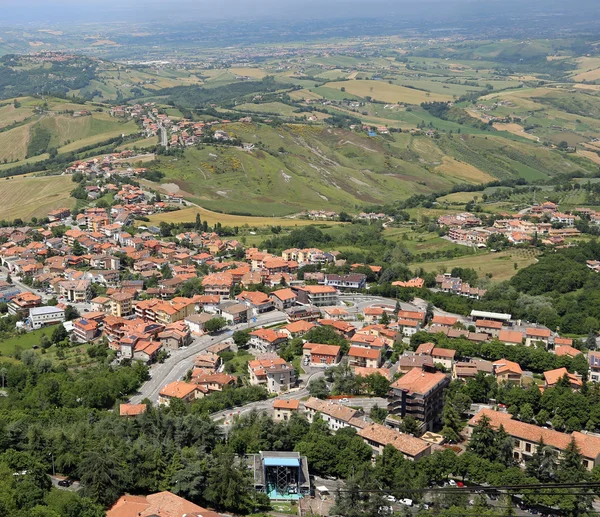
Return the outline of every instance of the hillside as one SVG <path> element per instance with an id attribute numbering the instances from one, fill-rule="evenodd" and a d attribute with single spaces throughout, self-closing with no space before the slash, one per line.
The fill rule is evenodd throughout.
<path id="1" fill-rule="evenodd" d="M 192 201 L 209 209 L 227 212 L 269 216 L 295 213 L 303 210 L 327 207 L 333 210 L 355 210 L 367 205 L 384 203 L 418 194 L 449 190 L 453 185 L 467 183 L 484 183 L 500 178 L 546 179 L 563 170 L 576 171 L 584 174 L 596 166 L 586 160 L 526 142 L 516 142 L 498 136 L 468 135 L 446 135 L 436 139 L 403 133 L 372 137 L 345 129 L 291 124 L 276 128 L 263 124 L 237 124 L 228 125 L 229 134 L 256 146 L 251 152 L 233 147 L 207 145 L 185 151 L 184 157 L 159 156 L 154 166 L 167 175 L 163 181 L 169 189 L 178 188 Z"/>

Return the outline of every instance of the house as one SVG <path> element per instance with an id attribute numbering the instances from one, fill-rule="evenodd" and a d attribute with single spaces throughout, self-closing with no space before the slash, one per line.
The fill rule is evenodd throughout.
<path id="1" fill-rule="evenodd" d="M 423 440 L 376 423 L 372 423 L 362 429 L 359 429 L 357 433 L 363 440 L 368 445 L 372 448 L 375 455 L 381 455 L 385 446 L 390 445 L 400 451 L 406 459 L 414 461 L 431 454 L 431 445 Z"/>
<path id="2" fill-rule="evenodd" d="M 425 322 L 425 313 L 417 311 L 408 311 L 400 310 L 397 316 L 399 320 L 408 320 L 415 321 L 421 324 Z"/>
<path id="3" fill-rule="evenodd" d="M 477 332 L 485 333 L 492 337 L 497 338 L 499 334 L 502 329 L 502 323 L 497 321 L 481 319 L 476 321 L 475 325 Z"/>
<path id="4" fill-rule="evenodd" d="M 65 310 L 56 306 L 44 306 L 42 307 L 36 307 L 29 309 L 29 324 L 32 329 L 39 329 L 44 326 L 65 322 Z"/>
<path id="5" fill-rule="evenodd" d="M 280 328 L 279 331 L 283 333 L 287 334 L 289 340 L 290 339 L 304 335 L 317 326 L 313 323 L 302 320 L 296 322 L 290 323 Z"/>
<path id="6" fill-rule="evenodd" d="M 556 339 L 555 341 L 555 354 L 560 357 L 567 356 L 573 358 L 583 353 L 575 348 L 568 344 L 562 345 L 556 345 Z M 555 338 L 558 339 L 560 338 Z M 568 340 L 571 341 L 573 340 Z"/>
<path id="7" fill-rule="evenodd" d="M 42 301 L 41 297 L 28 291 L 25 291 L 14 296 L 8 304 L 8 314 L 25 316 L 29 313 L 30 309 L 40 306 Z"/>
<path id="8" fill-rule="evenodd" d="M 106 513 L 106 517 L 181 517 L 185 516 L 190 517 L 221 517 L 218 513 L 208 510 L 170 492 L 166 491 L 145 496 L 122 495 L 117 501 Z"/>
<path id="9" fill-rule="evenodd" d="M 403 336 L 409 338 L 413 335 L 420 331 L 421 327 L 421 322 L 413 320 L 405 319 L 399 319 L 396 323 Z"/>
<path id="10" fill-rule="evenodd" d="M 271 292 L 270 297 L 273 304 L 276 309 L 281 311 L 292 307 L 296 304 L 298 296 L 293 290 L 289 288 L 281 289 Z"/>
<path id="11" fill-rule="evenodd" d="M 120 292 L 115 292 L 109 296 L 110 302 L 110 314 L 116 317 L 123 317 L 130 316 L 133 312 L 133 301 L 135 296 L 132 292 L 126 291 L 122 291 Z"/>
<path id="12" fill-rule="evenodd" d="M 120 416 L 130 417 L 139 415 L 145 413 L 147 410 L 147 404 L 131 404 L 127 403 L 125 404 L 120 404 Z"/>
<path id="13" fill-rule="evenodd" d="M 439 327 L 444 328 L 451 328 L 457 323 L 458 319 L 454 317 L 435 315 L 431 322 L 431 326 Z"/>
<path id="14" fill-rule="evenodd" d="M 305 343 L 303 346 L 303 353 L 304 361 L 312 366 L 321 366 L 325 367 L 338 365 L 341 359 L 341 351 L 340 347 L 336 345 L 332 345 L 312 343 Z"/>
<path id="15" fill-rule="evenodd" d="M 587 355 L 588 362 L 590 370 L 589 375 L 590 373 L 590 380 L 596 383 L 600 382 L 600 352 L 593 351 L 589 351 Z"/>
<path id="16" fill-rule="evenodd" d="M 522 345 L 524 337 L 523 333 L 518 331 L 505 330 L 501 330 L 498 335 L 498 340 L 502 342 L 507 345 Z"/>
<path id="17" fill-rule="evenodd" d="M 362 289 L 366 287 L 367 283 L 367 277 L 363 274 L 354 273 L 346 275 L 328 274 L 325 275 L 324 284 L 326 286 L 330 286 L 341 289 Z"/>
<path id="18" fill-rule="evenodd" d="M 474 378 L 481 372 L 487 375 L 492 375 L 494 372 L 493 362 L 480 359 L 471 359 L 470 361 L 460 362 L 455 362 L 452 373 L 452 377 L 454 380 L 458 379 L 464 381 Z"/>
<path id="19" fill-rule="evenodd" d="M 135 342 L 133 349 L 133 358 L 134 360 L 143 362 L 147 364 L 154 362 L 155 359 L 162 346 L 160 342 L 153 341 L 148 339 L 140 339 Z"/>
<path id="20" fill-rule="evenodd" d="M 262 328 L 250 332 L 250 339 L 249 343 L 250 347 L 263 353 L 274 352 L 278 349 L 280 345 L 287 341 L 287 334 L 269 329 L 263 329 Z"/>
<path id="21" fill-rule="evenodd" d="M 430 371 L 434 371 L 435 367 L 432 359 L 430 355 L 418 355 L 406 353 L 399 358 L 398 365 L 398 371 L 404 374 L 409 372 L 414 369 L 426 369 Z"/>
<path id="22" fill-rule="evenodd" d="M 88 280 L 73 280 L 69 281 L 58 282 L 59 296 L 66 299 L 69 303 L 87 303 L 91 298 L 91 282 Z"/>
<path id="23" fill-rule="evenodd" d="M 352 367 L 357 367 L 378 368 L 381 366 L 382 356 L 382 348 L 377 349 L 365 348 L 358 346 L 351 346 L 348 353 L 349 365 Z"/>
<path id="24" fill-rule="evenodd" d="M 368 307 L 364 309 L 364 319 L 365 323 L 373 323 L 378 321 L 382 317 L 385 312 L 383 308 L 379 307 Z"/>
<path id="25" fill-rule="evenodd" d="M 549 343 L 551 334 L 550 330 L 543 328 L 526 328 L 526 346 L 531 346 L 537 343 L 543 343 L 547 347 Z"/>
<path id="26" fill-rule="evenodd" d="M 274 308 L 274 304 L 271 298 L 266 294 L 259 291 L 244 291 L 235 297 L 240 302 L 245 303 L 251 308 L 254 315 L 257 315 L 271 310 Z"/>
<path id="27" fill-rule="evenodd" d="M 250 384 L 255 385 L 264 385 L 269 393 L 279 393 L 287 391 L 295 385 L 296 381 L 296 372 L 293 366 L 281 358 L 276 357 L 274 358 L 268 358 L 249 361 L 248 365 L 248 369 L 250 376 Z"/>
<path id="28" fill-rule="evenodd" d="M 231 303 L 227 304 L 221 304 L 219 307 L 220 315 L 231 324 L 247 323 L 251 314 L 251 309 L 245 304 L 240 304 Z"/>
<path id="29" fill-rule="evenodd" d="M 288 322 L 293 322 L 302 321 L 313 322 L 318 320 L 321 318 L 321 314 L 320 310 L 316 307 L 302 306 L 297 307 L 292 307 L 285 310 L 287 317 Z"/>
<path id="30" fill-rule="evenodd" d="M 193 401 L 196 397 L 197 385 L 181 381 L 175 381 L 163 387 L 159 393 L 159 405 L 169 405 L 171 400 L 175 398 L 188 402 Z"/>
<path id="31" fill-rule="evenodd" d="M 569 373 L 565 367 L 564 367 L 544 372 L 545 388 L 550 388 L 555 386 L 566 376 L 570 387 L 575 390 L 577 390 L 581 388 L 583 384 L 581 377 L 577 375 Z"/>
<path id="32" fill-rule="evenodd" d="M 85 318 L 81 318 L 73 321 L 73 336 L 75 340 L 80 343 L 88 343 L 94 340 L 98 336 L 99 332 L 99 326 L 97 322 L 93 320 L 89 320 Z"/>
<path id="33" fill-rule="evenodd" d="M 284 399 L 275 399 L 273 402 L 273 420 L 276 422 L 287 421 L 291 419 L 293 414 L 297 413 L 299 411 L 300 401 L 296 399 L 282 400 Z"/>
<path id="34" fill-rule="evenodd" d="M 457 351 L 448 349 L 435 347 L 432 351 L 431 356 L 435 365 L 439 364 L 447 371 L 452 371 L 454 363 L 454 358 Z"/>
<path id="35" fill-rule="evenodd" d="M 409 415 L 420 421 L 426 430 L 432 431 L 434 426 L 440 423 L 444 400 L 444 391 L 450 382 L 449 378 L 441 372 L 432 373 L 427 371 L 414 368 L 392 384 L 388 408 L 389 412 L 403 418 Z"/>
<path id="36" fill-rule="evenodd" d="M 214 314 L 201 313 L 199 314 L 193 314 L 189 316 L 184 319 L 185 324 L 189 327 L 190 332 L 195 335 L 204 335 L 204 327 L 207 322 L 215 318 Z"/>
<path id="37" fill-rule="evenodd" d="M 523 373 L 519 364 L 505 359 L 501 359 L 493 362 L 494 374 L 498 383 L 510 383 L 518 385 L 522 384 Z"/>
<path id="38" fill-rule="evenodd" d="M 485 416 L 489 420 L 491 428 L 498 429 L 501 425 L 512 439 L 513 456 L 516 461 L 523 463 L 530 459 L 537 450 L 539 444 L 542 440 L 545 446 L 552 447 L 560 457 L 574 439 L 582 458 L 582 462 L 586 470 L 590 471 L 596 466 L 600 464 L 600 437 L 592 434 L 576 432 L 569 434 L 514 420 L 511 414 L 484 408 L 469 420 L 465 434 L 470 437 L 481 418 Z"/>
<path id="39" fill-rule="evenodd" d="M 194 359 L 194 366 L 205 370 L 209 370 L 214 372 L 221 366 L 222 362 L 222 358 L 218 355 L 211 352 L 207 352 L 202 354 L 197 355 Z"/>
<path id="40" fill-rule="evenodd" d="M 237 383 L 237 377 L 229 374 L 216 372 L 207 371 L 200 369 L 195 369 L 192 373 L 191 382 L 198 387 L 198 391 L 196 397 L 200 397 L 207 393 L 224 391 L 222 390 L 227 386 L 235 386 Z"/>
<path id="41" fill-rule="evenodd" d="M 298 302 L 302 304 L 316 306 L 314 307 L 329 306 L 333 306 L 337 305 L 339 301 L 337 289 L 333 286 L 307 285 L 309 286 L 297 287 L 292 288 L 296 293 L 298 297 Z"/>
<path id="42" fill-rule="evenodd" d="M 357 410 L 332 401 L 326 401 L 311 397 L 304 403 L 307 419 L 311 424 L 318 413 L 328 426 L 331 431 L 335 432 L 340 429 L 350 427 L 355 429 L 359 429 L 368 425 L 366 421 L 360 418 Z"/>

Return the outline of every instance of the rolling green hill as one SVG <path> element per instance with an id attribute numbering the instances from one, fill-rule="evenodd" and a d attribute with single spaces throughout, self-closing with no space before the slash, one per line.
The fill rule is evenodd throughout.
<path id="1" fill-rule="evenodd" d="M 183 157 L 160 156 L 155 167 L 165 173 L 164 183 L 175 183 L 191 200 L 204 207 L 219 211 L 257 215 L 284 215 L 307 209 L 355 210 L 365 205 L 385 203 L 415 194 L 448 190 L 455 184 L 482 183 L 505 178 L 545 179 L 564 171 L 587 173 L 598 168 L 587 160 L 526 142 L 518 142 L 492 135 L 444 135 L 438 138 L 400 133 L 373 137 L 347 130 L 297 124 L 283 125 L 277 128 L 262 124 L 232 124 L 227 127 L 231 135 L 255 146 L 252 152 L 232 147 L 206 145 L 198 149 L 187 149 Z"/>

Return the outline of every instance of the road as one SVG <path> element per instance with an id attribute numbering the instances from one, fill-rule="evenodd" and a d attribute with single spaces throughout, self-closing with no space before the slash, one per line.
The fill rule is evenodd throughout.
<path id="1" fill-rule="evenodd" d="M 168 137 L 166 128 L 162 126 L 160 126 L 161 136 L 161 145 L 166 148 L 168 147 Z"/>
<path id="2" fill-rule="evenodd" d="M 255 322 L 233 326 L 217 336 L 203 336 L 195 340 L 190 346 L 180 349 L 171 351 L 170 357 L 166 359 L 164 363 L 154 365 L 151 369 L 151 379 L 141 387 L 139 393 L 131 398 L 132 403 L 138 403 L 146 397 L 154 403 L 158 401 L 159 392 L 161 388 L 170 383 L 181 379 L 192 366 L 191 358 L 204 351 L 212 345 L 231 339 L 233 331 L 281 323 L 287 321 L 284 313 L 277 311 L 258 316 Z"/>

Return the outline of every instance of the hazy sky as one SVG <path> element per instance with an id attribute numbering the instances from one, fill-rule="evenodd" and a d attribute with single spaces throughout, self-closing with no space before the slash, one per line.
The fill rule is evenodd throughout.
<path id="1" fill-rule="evenodd" d="M 567 3 L 562 0 L 528 0 L 526 4 L 519 0 L 0 0 L 0 22 L 18 23 L 72 21 L 105 21 L 117 18 L 136 19 L 140 21 L 158 21 L 180 16 L 192 20 L 208 20 L 218 18 L 254 19 L 269 17 L 294 19 L 299 18 L 343 18 L 353 16 L 384 17 L 395 16 L 415 17 L 433 15 L 440 17 L 485 10 L 505 14 L 508 10 L 519 14 L 525 4 L 528 8 L 537 5 L 544 9 L 562 5 L 569 9 L 582 5 L 598 7 L 599 0 L 571 0 Z"/>

